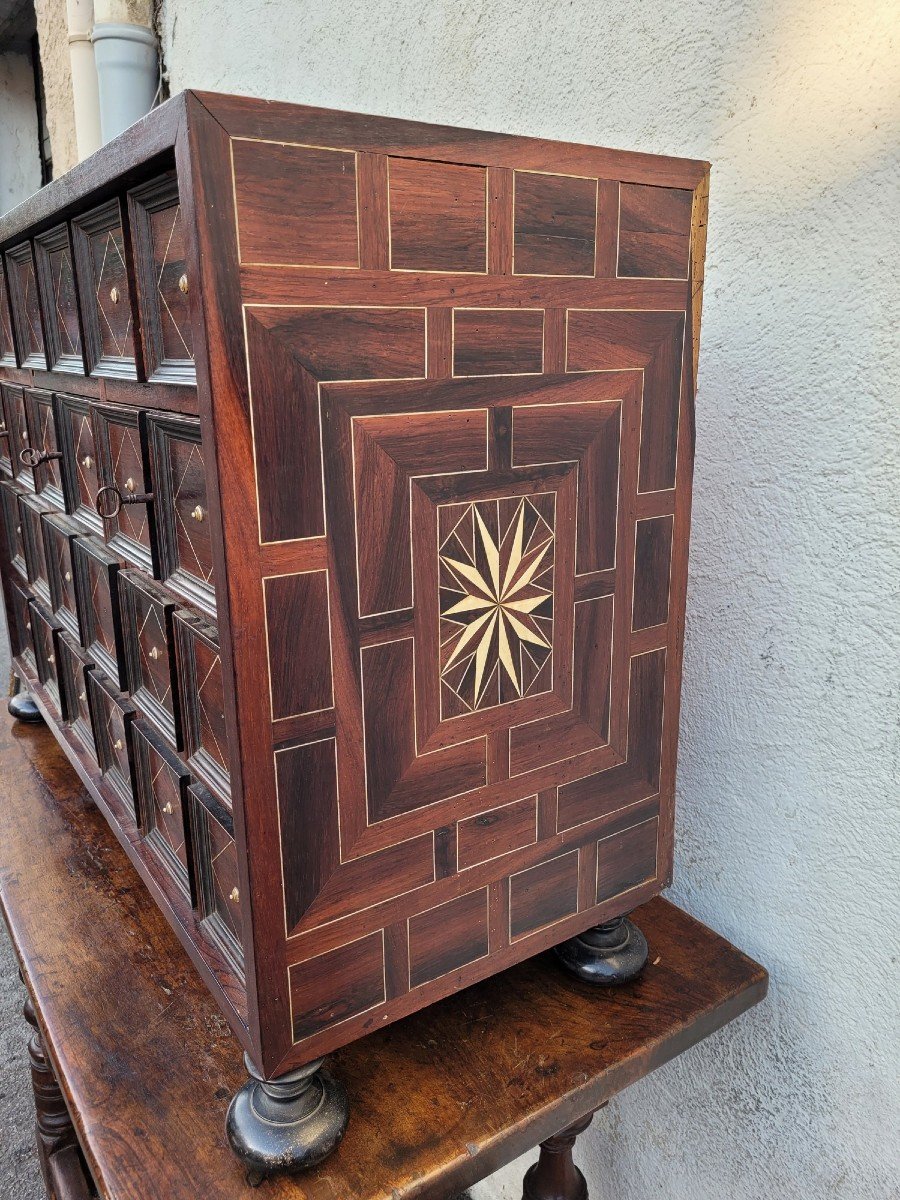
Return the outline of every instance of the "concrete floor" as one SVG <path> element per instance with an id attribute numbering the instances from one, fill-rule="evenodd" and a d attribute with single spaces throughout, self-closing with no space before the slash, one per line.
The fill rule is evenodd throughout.
<path id="1" fill-rule="evenodd" d="M 35 1150 L 34 1115 L 27 1050 L 29 1028 L 21 1015 L 25 992 L 18 976 L 18 969 L 4 923 L 0 920 L 0 1200 L 46 1200 Z M 2 610 L 0 605 L 0 681 L 4 690 L 9 670 L 9 650 Z M 2 781 L 0 781 L 0 803 L 2 803 Z"/>

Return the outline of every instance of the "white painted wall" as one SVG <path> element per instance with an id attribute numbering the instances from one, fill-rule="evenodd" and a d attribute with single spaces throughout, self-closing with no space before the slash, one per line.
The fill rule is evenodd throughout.
<path id="1" fill-rule="evenodd" d="M 886 1200 L 900 1196 L 898 813 L 900 578 L 898 356 L 896 338 L 900 62 L 892 0 L 704 0 L 700 2 L 495 0 L 163 0 L 163 45 L 173 91 L 190 86 L 710 159 L 713 167 L 697 429 L 696 497 L 680 764 L 677 876 L 671 896 L 769 966 L 773 983 L 768 1003 L 618 1099 L 580 1142 L 593 1200 Z M 480 1198 L 519 1200 L 521 1163 L 477 1188 Z"/>
<path id="2" fill-rule="evenodd" d="M 26 55 L 17 53 L 0 53 L 0 213 L 5 212 L 29 196 L 40 187 L 40 168 L 39 145 L 33 71 L 30 60 Z"/>

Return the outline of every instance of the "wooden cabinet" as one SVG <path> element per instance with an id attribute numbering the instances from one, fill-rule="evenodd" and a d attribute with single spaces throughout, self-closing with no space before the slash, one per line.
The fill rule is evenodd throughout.
<path id="1" fill-rule="evenodd" d="M 15 663 L 251 1056 L 273 1076 L 635 906 L 666 886 L 672 872 L 674 787 L 693 449 L 693 399 L 702 292 L 707 166 L 701 163 L 216 96 L 183 94 L 0 221 L 0 558 Z"/>

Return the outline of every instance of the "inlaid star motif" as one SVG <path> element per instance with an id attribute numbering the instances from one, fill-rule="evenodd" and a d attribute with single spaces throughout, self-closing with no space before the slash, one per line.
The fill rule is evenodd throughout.
<path id="1" fill-rule="evenodd" d="M 490 707 L 549 689 L 551 680 L 552 600 L 554 554 L 553 495 L 447 505 L 455 522 L 441 543 L 441 679 L 460 704 L 454 707 L 462 712 Z"/>

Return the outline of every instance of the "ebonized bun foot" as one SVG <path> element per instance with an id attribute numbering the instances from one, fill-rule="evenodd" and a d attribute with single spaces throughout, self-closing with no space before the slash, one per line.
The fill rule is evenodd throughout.
<path id="1" fill-rule="evenodd" d="M 626 917 L 620 917 L 596 926 L 554 948 L 555 953 L 567 970 L 585 982 L 610 986 L 618 985 L 634 979 L 644 967 L 648 956 L 647 941 L 640 929 Z"/>
<path id="2" fill-rule="evenodd" d="M 31 695 L 25 691 L 18 691 L 8 699 L 8 711 L 16 719 L 24 723 L 39 723 L 43 721 L 43 717 Z"/>
<path id="3" fill-rule="evenodd" d="M 334 1151 L 343 1137 L 349 1118 L 349 1104 L 343 1087 L 326 1071 L 321 1070 L 323 1059 L 316 1060 L 275 1080 L 265 1081 L 245 1054 L 245 1064 L 252 1079 L 233 1097 L 226 1118 L 226 1131 L 231 1148 L 248 1168 L 248 1181 L 255 1187 L 267 1176 L 278 1173 L 295 1173 L 317 1165 Z"/>

